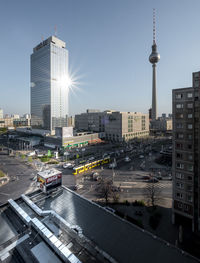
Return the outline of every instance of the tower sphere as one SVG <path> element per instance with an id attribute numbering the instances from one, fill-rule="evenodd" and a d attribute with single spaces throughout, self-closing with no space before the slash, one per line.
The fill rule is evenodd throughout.
<path id="1" fill-rule="evenodd" d="M 155 43 L 152 47 L 152 52 L 150 56 L 149 55 L 149 59 L 150 63 L 155 64 L 153 63 L 157 63 L 160 59 L 160 55 L 157 51 L 157 47 Z"/>

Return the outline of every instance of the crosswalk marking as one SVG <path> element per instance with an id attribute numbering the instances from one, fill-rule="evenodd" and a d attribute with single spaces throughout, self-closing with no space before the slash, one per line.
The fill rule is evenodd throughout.
<path id="1" fill-rule="evenodd" d="M 120 186 L 122 188 L 145 188 L 147 184 L 148 185 L 152 185 L 151 184 L 150 182 L 124 182 L 118 181 L 116 182 L 115 180 L 114 184 Z M 159 187 L 157 188 L 166 188 L 172 186 L 172 182 L 171 181 L 167 181 L 164 183 L 165 182 L 161 183 L 156 183 L 155 185 Z"/>

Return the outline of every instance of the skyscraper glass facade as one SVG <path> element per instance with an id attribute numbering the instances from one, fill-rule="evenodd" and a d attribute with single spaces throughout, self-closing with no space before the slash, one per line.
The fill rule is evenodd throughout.
<path id="1" fill-rule="evenodd" d="M 68 106 L 68 92 L 69 92 L 67 84 L 68 74 L 68 52 L 65 46 L 65 42 L 64 42 L 53 36 L 52 36 L 41 43 L 33 49 L 33 53 L 31 56 L 31 123 L 32 127 L 42 128 L 51 131 L 55 130 L 55 127 L 62 127 L 67 126 Z"/>

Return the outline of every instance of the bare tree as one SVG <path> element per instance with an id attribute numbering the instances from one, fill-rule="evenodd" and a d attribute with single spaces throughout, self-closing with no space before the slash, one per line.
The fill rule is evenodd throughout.
<path id="1" fill-rule="evenodd" d="M 152 206 L 155 207 L 162 198 L 161 197 L 161 189 L 159 183 L 150 182 L 152 183 L 147 183 L 144 189 L 144 195 L 147 201 L 147 204 Z"/>
<path id="2" fill-rule="evenodd" d="M 108 200 L 112 193 L 112 180 L 104 179 L 102 179 L 99 183 L 96 189 L 99 192 L 100 196 L 104 198 L 106 203 L 108 203 Z"/>

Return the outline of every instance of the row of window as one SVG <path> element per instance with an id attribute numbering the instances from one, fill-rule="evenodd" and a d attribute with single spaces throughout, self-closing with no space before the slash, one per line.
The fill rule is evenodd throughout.
<path id="1" fill-rule="evenodd" d="M 182 200 L 183 200 L 184 196 L 184 194 L 179 192 L 176 193 L 176 198 Z M 186 194 L 186 200 L 189 202 L 193 202 L 193 199 L 192 195 L 190 195 Z"/>
<path id="2" fill-rule="evenodd" d="M 179 172 L 176 172 L 175 177 L 178 179 L 192 181 L 193 177 L 191 175 L 187 175 Z"/>
<path id="3" fill-rule="evenodd" d="M 182 103 L 177 103 L 176 105 L 176 109 L 183 109 L 184 108 L 184 104 Z M 189 109 L 193 108 L 193 103 L 187 103 L 187 108 Z"/>
<path id="4" fill-rule="evenodd" d="M 193 190 L 193 186 L 191 185 L 185 185 L 184 183 L 180 182 L 176 182 L 176 188 L 181 189 L 185 189 L 187 191 L 192 192 Z"/>
<path id="5" fill-rule="evenodd" d="M 177 119 L 183 119 L 184 117 L 183 113 L 177 113 L 176 116 Z M 194 116 L 193 115 L 192 113 L 188 113 L 187 116 L 188 119 L 190 119 Z"/>
<path id="6" fill-rule="evenodd" d="M 126 138 L 125 137 L 135 136 L 142 135 L 146 135 L 149 133 L 146 131 L 144 132 L 138 132 L 130 134 L 127 134 L 122 137 Z M 127 132 L 131 131 L 130 132 L 134 130 L 127 130 L 129 131 Z"/>
<path id="7" fill-rule="evenodd" d="M 175 97 L 177 98 L 175 99 L 182 99 L 183 97 L 183 93 L 179 93 L 178 94 L 177 93 Z M 187 94 L 187 98 L 192 98 L 193 97 L 193 93 L 189 92 Z"/>
<path id="8" fill-rule="evenodd" d="M 186 164 L 188 165 L 181 163 L 177 162 L 176 164 L 176 168 L 184 170 L 182 169 L 185 169 L 190 172 L 194 172 L 193 171 L 194 168 L 192 164 Z"/>
<path id="9" fill-rule="evenodd" d="M 185 145 L 185 146 L 184 148 L 184 144 L 180 143 L 176 143 L 176 149 L 183 150 L 183 149 L 187 150 L 185 149 L 190 150 L 192 150 L 192 144 L 189 144 Z"/>
<path id="10" fill-rule="evenodd" d="M 184 128 L 184 124 L 182 123 L 177 123 L 176 126 L 176 128 L 180 129 Z M 187 129 L 191 130 L 192 128 L 193 130 L 193 124 L 189 123 L 187 125 Z"/>
<path id="11" fill-rule="evenodd" d="M 183 154 L 178 152 L 176 154 L 176 158 L 179 159 L 183 159 Z M 187 160 L 192 161 L 193 159 L 193 155 L 189 153 L 190 154 L 185 155 L 187 156 Z"/>
<path id="12" fill-rule="evenodd" d="M 176 139 L 185 139 L 183 138 L 190 140 L 192 140 L 193 136 L 192 138 L 192 134 L 186 134 L 180 133 L 176 133 Z"/>

